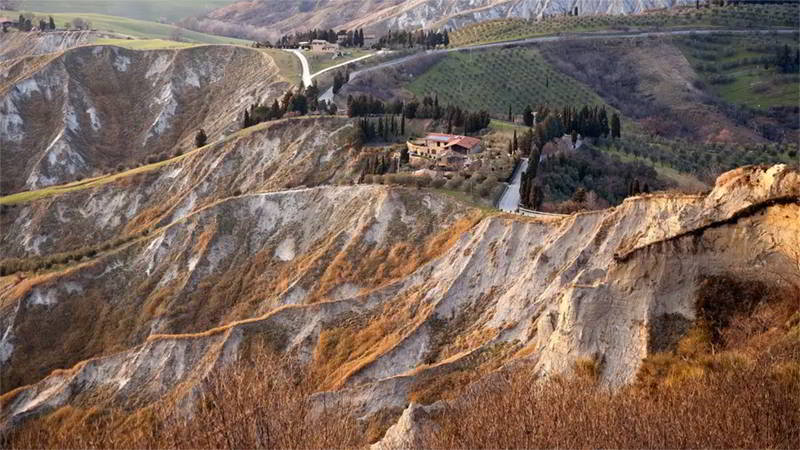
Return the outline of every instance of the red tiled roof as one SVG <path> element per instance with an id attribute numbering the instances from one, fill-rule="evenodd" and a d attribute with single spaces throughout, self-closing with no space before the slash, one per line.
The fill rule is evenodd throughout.
<path id="1" fill-rule="evenodd" d="M 462 137 L 451 143 L 451 145 L 456 145 L 470 149 L 481 143 L 480 139 L 472 137 Z"/>

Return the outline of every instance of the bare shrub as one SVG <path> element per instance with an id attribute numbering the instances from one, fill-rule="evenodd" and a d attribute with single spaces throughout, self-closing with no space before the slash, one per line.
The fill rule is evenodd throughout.
<path id="1" fill-rule="evenodd" d="M 122 410 L 83 412 L 69 410 L 32 422 L 10 439 L 10 448 L 213 448 L 236 449 L 249 448 L 333 448 L 354 447 L 360 444 L 363 434 L 349 417 L 349 411 L 339 405 L 319 405 L 311 398 L 316 384 L 305 369 L 292 360 L 262 353 L 253 357 L 217 372 L 204 381 L 189 410 L 165 402 L 128 416 Z"/>
<path id="2" fill-rule="evenodd" d="M 446 403 L 446 408 L 434 419 L 435 427 L 426 427 L 424 448 L 707 448 L 798 448 L 800 441 L 800 383 L 791 376 L 779 378 L 759 364 L 745 369 L 733 370 L 685 382 L 675 387 L 664 387 L 651 391 L 630 387 L 613 394 L 584 379 L 566 381 L 558 379 L 541 383 L 535 382 L 529 372 L 522 371 L 471 391 L 464 398 Z"/>

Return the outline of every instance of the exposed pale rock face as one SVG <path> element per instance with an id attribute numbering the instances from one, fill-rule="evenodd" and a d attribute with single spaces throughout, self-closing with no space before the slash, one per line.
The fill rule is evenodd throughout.
<path id="1" fill-rule="evenodd" d="M 613 387 L 632 381 L 643 358 L 669 338 L 658 334 L 668 320 L 689 323 L 695 319 L 695 293 L 705 277 L 728 276 L 780 284 L 779 271 L 797 271 L 797 263 L 787 259 L 800 240 L 800 172 L 781 165 L 768 168 L 746 167 L 722 175 L 708 196 L 653 194 L 630 198 L 616 208 L 556 218 L 532 219 L 496 214 L 463 224 L 473 213 L 448 198 L 422 191 L 373 186 L 325 187 L 231 197 L 195 212 L 114 253 L 104 255 L 10 293 L 0 314 L 3 367 L 17 370 L 22 363 L 15 355 L 31 352 L 27 323 L 45 323 L 46 314 L 68 315 L 91 290 L 108 289 L 99 295 L 139 320 L 126 344 L 129 349 L 111 354 L 104 348 L 95 349 L 95 358 L 49 376 L 3 397 L 2 423 L 8 427 L 66 404 L 119 405 L 141 398 L 156 399 L 166 394 L 187 395 L 201 376 L 235 360 L 240 344 L 254 338 L 267 339 L 310 364 L 327 370 L 326 390 L 317 394 L 319 402 L 348 404 L 362 418 L 388 407 L 407 408 L 409 395 L 430 379 L 456 371 L 479 373 L 487 360 L 505 366 L 525 360 L 541 377 L 570 372 L 579 358 L 595 360 L 602 382 Z M 203 303 L 191 303 L 192 292 L 202 286 L 230 284 L 226 276 L 233 276 L 239 293 L 226 308 L 219 327 L 208 330 L 188 328 L 177 313 L 182 303 L 199 312 L 214 311 L 213 291 L 203 291 Z M 331 367 L 319 343 L 335 335 L 358 348 L 360 339 L 372 339 L 367 349 L 344 357 L 346 364 Z M 386 439 L 405 439 L 412 429 L 415 407 L 409 408 Z M 146 273 L 149 280 L 166 280 L 161 287 L 126 296 L 124 288 Z M 165 286 L 171 286 L 170 303 L 159 318 L 145 313 Z M 117 319 L 98 309 L 92 321 L 100 323 Z M 403 270 L 384 274 L 386 260 Z"/>
<path id="2" fill-rule="evenodd" d="M 193 140 L 198 128 L 204 128 L 213 143 L 239 128 L 242 108 L 257 101 L 268 101 L 283 94 L 287 85 L 278 75 L 278 69 L 267 54 L 250 49 L 232 46 L 207 46 L 176 50 L 135 51 L 112 46 L 84 46 L 46 55 L 22 57 L 0 63 L 0 157 L 5 162 L 0 169 L 0 186 L 5 193 L 36 189 L 117 171 L 120 166 L 127 167 L 143 165 L 151 155 L 171 156 L 177 151 L 185 152 L 193 148 Z M 59 43 L 52 51 L 61 50 Z"/>

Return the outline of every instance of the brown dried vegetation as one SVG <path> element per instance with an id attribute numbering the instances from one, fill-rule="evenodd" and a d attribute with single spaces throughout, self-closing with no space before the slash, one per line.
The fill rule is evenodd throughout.
<path id="1" fill-rule="evenodd" d="M 355 447 L 361 442 L 364 430 L 349 417 L 348 410 L 340 405 L 316 404 L 312 398 L 316 382 L 310 378 L 310 373 L 288 359 L 281 359 L 266 351 L 256 351 L 251 357 L 217 373 L 204 381 L 201 390 L 195 394 L 193 408 L 184 402 L 164 401 L 132 414 L 119 410 L 82 409 L 67 406 L 46 417 L 31 422 L 2 444 L 9 448 L 219 448 L 332 448 Z"/>

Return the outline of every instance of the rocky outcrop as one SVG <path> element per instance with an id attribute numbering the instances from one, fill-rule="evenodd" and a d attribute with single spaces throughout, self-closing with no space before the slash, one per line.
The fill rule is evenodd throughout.
<path id="1" fill-rule="evenodd" d="M 796 275 L 797 262 L 790 260 L 800 235 L 800 172 L 781 165 L 772 167 L 747 167 L 722 175 L 711 192 L 704 196 L 653 194 L 630 198 L 617 208 L 548 219 L 531 219 L 499 214 L 482 218 L 437 193 L 384 187 L 325 187 L 281 193 L 244 195 L 219 202 L 160 229 L 119 250 L 71 268 L 17 284 L 3 277 L 1 323 L 3 332 L 4 373 L 23 373 L 22 354 L 46 358 L 52 368 L 57 362 L 45 339 L 29 345 L 31 329 L 65 343 L 76 325 L 65 323 L 44 332 L 50 316 L 81 318 L 80 323 L 97 323 L 97 329 L 81 329 L 73 343 L 79 349 L 92 342 L 96 357 L 2 396 L 2 422 L 8 427 L 66 405 L 135 405 L 143 399 L 188 396 L 205 374 L 236 359 L 240 348 L 253 340 L 296 355 L 323 377 L 319 401 L 347 404 L 362 418 L 386 408 L 405 408 L 410 400 L 426 397 L 434 382 L 454 375 L 478 381 L 497 368 L 525 360 L 542 376 L 571 372 L 577 360 L 591 360 L 601 381 L 611 387 L 631 382 L 645 356 L 672 343 L 673 335 L 661 336 L 667 320 L 691 323 L 695 318 L 697 291 L 707 277 L 732 277 L 776 286 L 785 282 L 782 271 Z M 110 335 L 99 331 L 128 318 L 139 323 L 118 327 L 136 331 L 113 347 L 96 346 Z M 198 329 L 198 316 L 222 319 L 221 326 Z M 91 316 L 79 316 L 87 298 L 96 298 Z M 202 301 L 190 302 L 192 288 L 202 292 Z M 112 311 L 128 307 L 117 317 Z"/>

